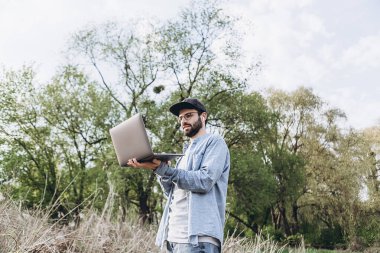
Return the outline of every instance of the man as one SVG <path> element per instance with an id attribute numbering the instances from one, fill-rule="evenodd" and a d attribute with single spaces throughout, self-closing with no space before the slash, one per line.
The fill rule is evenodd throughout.
<path id="1" fill-rule="evenodd" d="M 166 246 L 168 252 L 176 253 L 199 252 L 209 253 L 220 252 L 223 242 L 223 232 L 225 217 L 226 198 L 230 165 L 230 157 L 228 148 L 222 137 L 206 132 L 207 110 L 198 99 L 188 98 L 170 107 L 170 112 L 177 116 L 182 129 L 185 135 L 190 138 L 190 143 L 184 147 L 184 156 L 177 161 L 176 168 L 170 167 L 168 163 L 157 160 L 150 162 L 140 163 L 135 159 L 129 160 L 128 165 L 138 168 L 147 168 L 153 170 L 158 175 L 159 181 L 168 199 L 164 210 L 156 240 L 156 244 L 162 247 Z"/>

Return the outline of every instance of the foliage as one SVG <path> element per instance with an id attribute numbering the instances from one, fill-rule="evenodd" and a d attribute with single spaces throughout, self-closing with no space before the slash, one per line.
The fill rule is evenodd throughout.
<path id="1" fill-rule="evenodd" d="M 11 72 L 7 75 L 18 76 L 28 76 L 28 79 L 18 83 L 16 88 L 10 77 L 3 83 L 4 88 L 8 89 L 8 103 L 13 102 L 13 105 L 7 105 L 8 110 L 4 114 L 2 125 L 3 142 L 2 165 L 2 173 L 7 182 L 6 186 L 12 189 L 14 196 L 25 201 L 26 206 L 40 205 L 45 206 L 55 204 L 56 200 L 61 203 L 55 215 L 59 212 L 65 213 L 75 207 L 82 205 L 87 198 L 96 196 L 104 185 L 105 174 L 103 169 L 107 166 L 102 158 L 110 146 L 104 144 L 108 137 L 104 134 L 105 130 L 114 124 L 112 117 L 112 101 L 92 84 L 88 83 L 85 76 L 74 68 L 68 67 L 53 82 L 36 91 L 32 85 L 33 81 L 30 69 L 25 69 L 19 73 Z M 9 90 L 15 88 L 22 90 L 16 93 Z M 24 96 L 22 103 L 18 102 L 20 96 Z M 23 89 L 27 90 L 28 94 L 22 94 Z"/>

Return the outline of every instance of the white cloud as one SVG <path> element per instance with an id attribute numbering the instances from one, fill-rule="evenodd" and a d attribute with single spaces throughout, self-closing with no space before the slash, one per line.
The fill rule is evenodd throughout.
<path id="1" fill-rule="evenodd" d="M 175 16 L 179 8 L 190 0 L 167 0 L 159 1 L 140 0 L 136 3 L 135 1 L 111 0 L 104 1 L 98 0 L 89 1 L 85 0 L 20 0 L 14 1 L 8 0 L 0 0 L 0 66 L 3 65 L 7 68 L 19 68 L 24 64 L 28 65 L 34 63 L 39 77 L 43 80 L 48 80 L 55 71 L 56 67 L 65 62 L 62 52 L 65 48 L 70 35 L 80 29 L 89 24 L 96 24 L 103 23 L 110 20 L 122 22 L 126 22 L 132 18 L 157 17 L 165 19 Z"/>
<path id="2" fill-rule="evenodd" d="M 342 58 L 340 63 L 340 67 L 351 67 L 356 68 L 362 71 L 371 68 L 380 68 L 380 32 L 376 35 L 372 35 L 360 38 L 358 42 L 350 47 L 343 51 Z"/>
<path id="3" fill-rule="evenodd" d="M 284 0 L 280 1 L 276 0 L 256 0 L 254 1 L 250 1 L 250 9 L 254 9 L 258 12 L 268 12 L 282 10 L 296 9 L 305 7 L 309 5 L 314 1 L 312 0 Z"/>
<path id="4" fill-rule="evenodd" d="M 315 41 L 318 37 L 329 38 L 333 36 L 333 34 L 327 31 L 324 23 L 322 18 L 314 14 L 310 13 L 301 13 L 295 16 L 294 20 L 295 24 L 294 23 L 295 33 L 295 38 L 299 41 L 298 45 L 302 47 L 310 47 Z"/>
<path id="5" fill-rule="evenodd" d="M 311 5 L 313 1 L 298 1 L 294 0 L 284 1 L 275 1 L 260 0 L 256 1 L 251 1 L 249 7 L 240 6 L 241 10 L 233 9 L 236 14 L 244 17 L 244 19 L 251 19 L 254 25 L 253 30 L 245 29 L 249 32 L 243 45 L 249 52 L 248 54 L 253 58 L 259 54 L 263 63 L 263 71 L 260 77 L 260 86 L 273 86 L 286 89 L 294 89 L 301 85 L 308 86 L 316 82 L 327 73 L 325 63 L 328 58 L 324 59 L 317 55 L 315 48 L 321 45 L 316 45 L 318 41 L 332 37 L 332 33 L 328 32 L 322 18 L 304 9 Z"/>
<path id="6" fill-rule="evenodd" d="M 330 106 L 336 107 L 341 109 L 346 112 L 348 120 L 349 125 L 359 129 L 378 124 L 380 121 L 380 115 L 377 109 L 379 106 L 379 102 L 377 99 L 373 99 L 373 94 L 380 94 L 380 88 L 355 87 L 345 86 L 344 85 L 336 87 L 332 87 L 329 89 L 323 89 L 320 93 L 323 98 L 327 98 L 327 102 L 329 102 Z"/>
<path id="7" fill-rule="evenodd" d="M 315 92 L 332 106 L 344 110 L 348 116 L 348 124 L 360 128 L 375 124 L 380 115 L 373 108 L 380 107 L 379 100 L 380 88 L 375 88 L 378 84 L 380 69 L 380 36 L 371 34 L 369 28 L 365 33 L 359 29 L 347 29 L 347 25 L 352 26 L 351 18 L 358 13 L 362 13 L 366 7 L 359 4 L 348 3 L 342 12 L 330 10 L 330 3 L 326 1 L 292 1 L 257 0 L 250 2 L 249 9 L 245 6 L 235 7 L 234 12 L 243 17 L 253 20 L 254 27 L 247 36 L 243 45 L 252 57 L 259 56 L 263 63 L 263 70 L 255 84 L 257 91 L 269 86 L 291 91 L 302 85 L 313 88 Z M 362 22 L 372 22 L 369 20 L 365 20 L 363 16 Z"/>

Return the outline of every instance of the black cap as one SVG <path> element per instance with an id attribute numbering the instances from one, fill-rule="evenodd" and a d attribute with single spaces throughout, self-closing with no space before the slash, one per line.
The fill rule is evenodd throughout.
<path id="1" fill-rule="evenodd" d="M 185 109 L 195 109 L 200 112 L 207 112 L 205 107 L 204 106 L 198 99 L 194 98 L 187 98 L 180 102 L 173 105 L 169 108 L 170 112 L 177 116 L 179 116 L 179 114 L 180 110 Z"/>

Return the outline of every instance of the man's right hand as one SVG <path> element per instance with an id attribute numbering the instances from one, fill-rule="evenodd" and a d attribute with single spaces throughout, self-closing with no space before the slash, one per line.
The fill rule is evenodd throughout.
<path id="1" fill-rule="evenodd" d="M 136 160 L 136 158 L 132 158 L 134 159 L 129 159 L 127 164 L 132 167 L 136 168 L 140 168 L 153 170 L 160 166 L 161 162 L 161 161 L 157 159 L 153 159 L 153 161 L 151 162 L 145 162 L 141 163 Z"/>

